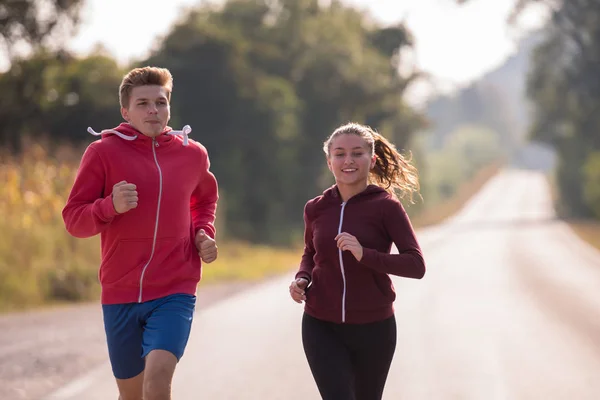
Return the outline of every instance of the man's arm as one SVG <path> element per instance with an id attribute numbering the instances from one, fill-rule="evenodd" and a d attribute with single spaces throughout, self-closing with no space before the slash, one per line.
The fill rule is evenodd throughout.
<path id="1" fill-rule="evenodd" d="M 201 147 L 205 161 L 203 164 L 198 184 L 192 194 L 190 201 L 190 207 L 195 236 L 201 229 L 209 236 L 214 239 L 216 233 L 214 223 L 218 197 L 218 185 L 215 177 L 210 170 L 210 163 L 206 149 Z"/>
<path id="2" fill-rule="evenodd" d="M 101 159 L 97 152 L 92 147 L 88 147 L 83 156 L 72 188 L 66 204 L 62 212 L 63 219 L 68 232 L 75 237 L 84 238 L 93 236 L 103 231 L 107 227 L 117 214 L 110 193 L 105 198 L 105 170 Z"/>

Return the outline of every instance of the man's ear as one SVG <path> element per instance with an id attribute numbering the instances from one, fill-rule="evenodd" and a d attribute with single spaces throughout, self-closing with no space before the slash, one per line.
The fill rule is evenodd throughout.
<path id="1" fill-rule="evenodd" d="M 121 107 L 121 114 L 124 120 L 127 120 L 125 121 L 129 122 L 128 113 L 128 109 Z"/>

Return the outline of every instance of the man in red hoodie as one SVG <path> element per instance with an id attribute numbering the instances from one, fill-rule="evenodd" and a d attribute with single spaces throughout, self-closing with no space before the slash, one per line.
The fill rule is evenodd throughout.
<path id="1" fill-rule="evenodd" d="M 83 238 L 101 234 L 101 261 L 99 275 L 102 291 L 101 299 L 110 360 L 120 394 L 120 400 L 163 400 L 171 398 L 170 387 L 176 365 L 182 356 L 189 337 L 195 306 L 197 285 L 201 277 L 201 262 L 210 263 L 217 258 L 214 221 L 218 197 L 217 181 L 209 169 L 210 164 L 206 148 L 188 137 L 192 129 L 187 125 L 181 132 L 169 128 L 172 76 L 167 69 L 151 67 L 133 69 L 124 77 L 119 89 L 121 113 L 126 122 L 100 133 L 87 129 L 102 138 L 89 145 L 84 154 L 63 214 L 67 231 L 74 236 Z"/>

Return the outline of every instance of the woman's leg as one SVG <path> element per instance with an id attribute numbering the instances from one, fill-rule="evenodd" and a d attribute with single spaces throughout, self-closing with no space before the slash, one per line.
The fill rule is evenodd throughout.
<path id="1" fill-rule="evenodd" d="M 369 324 L 350 326 L 353 331 L 349 343 L 352 353 L 351 357 L 354 367 L 356 400 L 381 400 L 390 367 L 394 355 L 396 344 L 396 322 L 394 316 L 385 320 Z"/>
<path id="2" fill-rule="evenodd" d="M 304 314 L 302 321 L 302 337 L 304 349 L 311 371 L 323 400 L 355 400 L 353 383 L 354 379 L 349 351 L 339 336 L 336 324 L 320 320 Z"/>

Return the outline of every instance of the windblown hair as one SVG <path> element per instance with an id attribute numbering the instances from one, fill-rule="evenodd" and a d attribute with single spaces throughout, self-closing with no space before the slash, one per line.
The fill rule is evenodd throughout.
<path id="1" fill-rule="evenodd" d="M 129 107 L 131 93 L 134 87 L 149 85 L 156 85 L 161 86 L 167 89 L 167 97 L 170 102 L 171 93 L 173 86 L 173 80 L 172 75 L 168 69 L 148 66 L 147 67 L 135 68 L 125 75 L 119 88 L 119 98 L 121 107 L 125 108 Z"/>
<path id="2" fill-rule="evenodd" d="M 372 155 L 376 155 L 376 161 L 374 166 L 369 175 L 369 184 L 374 184 L 381 187 L 393 196 L 398 198 L 397 192 L 400 192 L 400 198 L 408 197 L 411 203 L 413 203 L 413 193 L 418 193 L 420 189 L 417 168 L 411 164 L 411 159 L 405 159 L 403 155 L 399 153 L 395 146 L 384 137 L 376 132 L 370 127 L 356 123 L 349 123 L 337 128 L 327 139 L 324 143 L 323 149 L 327 157 L 329 157 L 331 145 L 333 140 L 340 135 L 349 134 L 358 135 L 364 139 Z"/>

